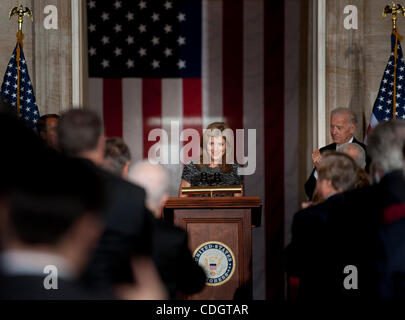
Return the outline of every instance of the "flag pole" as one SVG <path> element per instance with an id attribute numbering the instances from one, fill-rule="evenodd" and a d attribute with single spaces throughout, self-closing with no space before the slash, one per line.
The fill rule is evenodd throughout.
<path id="1" fill-rule="evenodd" d="M 23 46 L 23 40 L 24 36 L 22 30 L 24 20 L 24 16 L 27 16 L 31 18 L 31 21 L 33 21 L 32 11 L 27 7 L 24 8 L 21 4 L 17 7 L 14 7 L 9 14 L 9 21 L 15 14 L 17 17 L 18 26 L 17 39 L 16 59 L 17 63 L 17 113 L 20 118 L 20 60 L 21 50 Z"/>
<path id="2" fill-rule="evenodd" d="M 391 8 L 388 4 L 384 9 L 382 15 L 383 19 L 384 18 L 388 15 L 386 14 L 391 14 L 392 16 L 392 32 L 395 36 L 394 63 L 394 73 L 393 96 L 393 119 L 396 119 L 396 76 L 397 72 L 398 44 L 398 40 L 402 40 L 402 38 L 398 32 L 397 25 L 398 14 L 402 14 L 405 18 L 405 9 L 401 4 L 397 4 L 393 3 Z"/>

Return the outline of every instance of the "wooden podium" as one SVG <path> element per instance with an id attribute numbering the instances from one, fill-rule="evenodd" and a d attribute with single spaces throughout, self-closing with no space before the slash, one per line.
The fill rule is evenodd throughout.
<path id="1" fill-rule="evenodd" d="M 251 228 L 260 226 L 261 220 L 261 200 L 256 197 L 189 197 L 185 198 L 169 198 L 164 209 L 164 219 L 186 230 L 189 238 L 189 247 L 195 260 L 203 267 L 207 274 L 207 285 L 200 293 L 184 298 L 192 300 L 228 300 L 233 299 L 237 288 L 239 293 L 248 298 L 252 296 L 252 243 Z"/>

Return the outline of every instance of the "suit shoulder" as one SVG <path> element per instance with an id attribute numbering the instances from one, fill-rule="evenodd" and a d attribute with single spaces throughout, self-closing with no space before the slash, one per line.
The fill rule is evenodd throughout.
<path id="1" fill-rule="evenodd" d="M 135 193 L 138 195 L 144 196 L 145 192 L 143 188 L 126 180 L 116 176 L 115 175 L 108 172 L 105 172 L 106 177 L 110 182 L 112 184 L 116 187 L 122 189 L 128 190 L 128 192 Z"/>
<path id="2" fill-rule="evenodd" d="M 365 151 L 367 147 L 366 146 L 366 145 L 355 138 L 353 139 L 353 143 L 355 143 L 359 145 L 360 145 Z"/>
<path id="3" fill-rule="evenodd" d="M 336 150 L 336 145 L 335 143 L 331 143 L 331 144 L 325 146 L 321 148 L 320 147 L 320 152 L 322 152 L 332 150 Z"/>
<path id="4" fill-rule="evenodd" d="M 165 221 L 159 219 L 155 219 L 155 222 L 154 227 L 158 237 L 168 236 L 172 240 L 176 240 L 176 242 L 188 241 L 187 240 L 187 232 L 181 228 L 173 225 Z"/>
<path id="5" fill-rule="evenodd" d="M 323 211 L 320 205 L 315 205 L 299 211 L 294 215 L 293 222 L 293 226 L 305 224 L 310 223 L 310 221 L 318 220 L 320 216 L 321 216 Z"/>
<path id="6" fill-rule="evenodd" d="M 377 184 L 378 185 L 369 185 L 362 188 L 350 190 L 343 193 L 342 196 L 343 197 L 345 202 L 349 201 L 353 201 L 357 202 L 366 201 L 363 205 L 374 200 L 374 196 L 378 198 L 379 187 L 381 187 Z"/>
<path id="7" fill-rule="evenodd" d="M 132 190 L 134 192 L 139 193 L 144 195 L 145 194 L 145 190 L 141 187 L 128 181 L 121 179 L 120 179 L 122 182 L 124 186 L 125 184 L 127 189 L 128 188 Z"/>
<path id="8" fill-rule="evenodd" d="M 323 219 L 326 217 L 327 213 L 333 210 L 340 208 L 343 198 L 343 194 L 336 194 L 325 201 L 321 203 L 311 206 L 305 209 L 299 211 L 295 214 L 294 219 L 300 220 L 305 219 L 314 219 L 319 218 Z"/>
<path id="9" fill-rule="evenodd" d="M 303 209 L 297 212 L 294 216 L 294 220 L 299 220 L 314 216 L 315 215 L 320 211 L 319 203 L 318 205 L 311 206 L 305 209 Z"/>

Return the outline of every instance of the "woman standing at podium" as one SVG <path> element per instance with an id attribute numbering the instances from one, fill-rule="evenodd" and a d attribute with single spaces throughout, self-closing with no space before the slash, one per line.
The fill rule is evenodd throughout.
<path id="1" fill-rule="evenodd" d="M 238 165 L 233 163 L 226 163 L 226 158 L 227 151 L 233 150 L 233 142 L 226 138 L 225 131 L 231 129 L 223 122 L 214 122 L 207 127 L 201 140 L 201 145 L 202 155 L 201 153 L 199 164 L 192 161 L 184 166 L 179 192 L 179 197 L 187 197 L 188 195 L 182 194 L 182 187 L 219 186 L 231 186 L 242 185 L 243 190 L 243 177 L 238 174 Z M 243 196 L 243 191 L 240 193 L 235 193 L 234 197 Z M 229 196 L 229 194 L 216 194 L 216 196 Z M 210 159 L 207 161 L 203 160 Z"/>

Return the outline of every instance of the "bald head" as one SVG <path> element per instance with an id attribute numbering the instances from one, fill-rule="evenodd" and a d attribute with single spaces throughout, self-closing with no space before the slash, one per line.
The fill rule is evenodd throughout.
<path id="1" fill-rule="evenodd" d="M 340 150 L 340 151 L 349 155 L 356 163 L 360 168 L 365 169 L 366 165 L 366 155 L 364 149 L 359 145 L 355 143 L 351 143 L 344 145 Z"/>
<path id="2" fill-rule="evenodd" d="M 135 164 L 128 174 L 128 179 L 134 183 L 144 188 L 146 192 L 146 204 L 149 210 L 153 212 L 156 217 L 160 217 L 162 208 L 168 197 L 168 193 L 170 185 L 170 180 L 169 175 L 165 168 L 160 165 L 155 165 L 150 163 L 146 160 L 144 160 Z"/>

